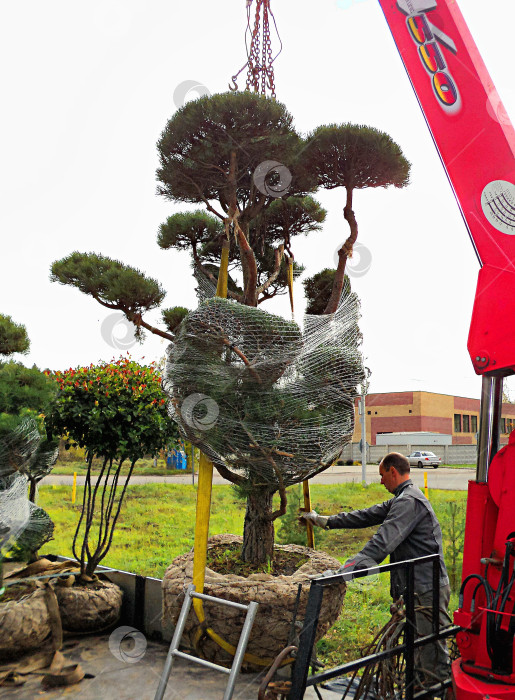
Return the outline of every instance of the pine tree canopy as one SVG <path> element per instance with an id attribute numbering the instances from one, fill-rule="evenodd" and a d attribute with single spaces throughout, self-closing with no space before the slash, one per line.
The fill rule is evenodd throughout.
<path id="1" fill-rule="evenodd" d="M 109 308 L 122 310 L 130 315 L 139 314 L 159 306 L 165 297 L 165 292 L 157 281 L 144 275 L 141 271 L 105 256 L 89 253 L 74 252 L 68 256 L 52 264 L 50 280 L 75 287 L 82 292 L 91 296 L 103 305 Z"/>
<path id="2" fill-rule="evenodd" d="M 157 145 L 161 166 L 157 172 L 157 179 L 163 184 L 158 189 L 159 193 L 172 201 L 199 202 L 218 201 L 224 213 L 228 213 L 234 194 L 240 211 L 240 220 L 244 225 L 263 208 L 269 206 L 274 198 L 260 191 L 252 179 L 257 167 L 266 161 L 278 162 L 290 170 L 293 177 L 289 194 L 298 195 L 313 191 L 316 185 L 302 168 L 294 169 L 303 141 L 292 126 L 292 117 L 281 103 L 269 98 L 248 92 L 234 93 L 230 92 L 200 98 L 185 105 L 170 119 Z M 234 170 L 231 174 L 231 157 L 235 155 Z"/>
<path id="3" fill-rule="evenodd" d="M 392 185 L 400 189 L 409 184 L 410 164 L 404 156 L 401 149 L 388 134 L 371 127 L 347 123 L 340 125 L 333 124 L 318 127 L 307 138 L 307 145 L 303 155 L 307 164 L 316 174 L 319 186 L 329 189 L 340 187 L 359 189 L 370 187 L 386 187 Z"/>
<path id="4" fill-rule="evenodd" d="M 30 345 L 30 341 L 27 334 L 25 326 L 15 323 L 10 316 L 0 314 L 0 355 L 9 356 L 16 352 L 21 353 L 26 353 L 29 349 Z"/>
<path id="5" fill-rule="evenodd" d="M 224 227 L 221 220 L 200 210 L 192 212 L 178 213 L 167 218 L 166 222 L 160 225 L 157 240 L 159 246 L 164 250 L 174 248 L 178 250 L 196 248 L 212 241 L 220 241 L 221 250 L 221 241 L 224 235 Z"/>
<path id="6" fill-rule="evenodd" d="M 163 322 L 167 328 L 169 332 L 173 334 L 176 330 L 182 321 L 185 316 L 189 313 L 188 309 L 184 307 L 177 306 L 167 309 L 163 309 L 161 313 Z"/>
<path id="7" fill-rule="evenodd" d="M 323 314 L 332 291 L 336 273 L 335 269 L 326 268 L 303 281 L 304 291 L 307 303 L 306 312 L 308 314 L 318 315 Z M 344 288 L 350 293 L 350 281 L 347 275 L 345 275 L 344 282 Z"/>

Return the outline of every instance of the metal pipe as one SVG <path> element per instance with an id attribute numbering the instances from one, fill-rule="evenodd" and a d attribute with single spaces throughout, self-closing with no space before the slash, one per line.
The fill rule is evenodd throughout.
<path id="1" fill-rule="evenodd" d="M 498 376 L 484 375 L 482 379 L 482 385 L 480 411 L 480 420 L 476 477 L 476 482 L 487 482 L 488 472 L 491 461 L 500 448 L 500 425 L 502 409 L 502 400 L 503 378 Z"/>
<path id="2" fill-rule="evenodd" d="M 405 696 L 406 700 L 412 700 L 414 692 L 414 647 L 416 623 L 415 612 L 415 602 L 414 598 L 415 594 L 414 585 L 414 563 L 412 560 L 407 562 L 406 573 L 406 594 L 405 603 L 406 609 L 405 632 L 405 642 L 406 646 L 405 657 L 406 664 L 405 687 Z"/>
<path id="3" fill-rule="evenodd" d="M 435 635 L 440 631 L 440 623 L 439 619 L 440 615 L 440 563 L 439 559 L 433 561 L 432 569 L 433 579 L 432 604 L 432 631 Z"/>
<path id="4" fill-rule="evenodd" d="M 312 652 L 315 641 L 316 632 L 324 591 L 323 586 L 316 581 L 312 581 L 307 603 L 303 626 L 299 636 L 299 648 L 292 673 L 292 683 L 288 699 L 291 700 L 300 700 L 303 698 L 305 691 L 310 662 L 312 657 Z"/>
<path id="5" fill-rule="evenodd" d="M 504 377 L 500 376 L 495 376 L 493 383 L 494 394 L 493 399 L 493 416 L 492 421 L 493 425 L 492 434 L 492 450 L 490 460 L 490 462 L 501 447 L 500 441 L 501 431 L 501 418 L 502 412 L 503 390 Z"/>
<path id="6" fill-rule="evenodd" d="M 242 631 L 234 657 L 230 673 L 227 687 L 224 695 L 223 700 L 231 700 L 234 690 L 234 686 L 242 663 L 254 620 L 258 607 L 258 603 L 254 602 L 250 602 Z"/>
<path id="7" fill-rule="evenodd" d="M 230 674 L 230 669 L 197 657 L 195 657 L 190 654 L 175 649 L 172 655 L 182 658 L 186 660 L 208 668 L 212 670 L 219 671 L 226 674 Z"/>
<path id="8" fill-rule="evenodd" d="M 191 597 L 196 598 L 207 601 L 210 601 L 216 603 L 220 603 L 220 598 L 213 597 L 207 594 L 197 593 L 195 592 L 191 594 Z M 227 600 L 223 600 L 223 605 L 247 611 L 252 603 L 248 605 L 246 605 Z"/>
<path id="9" fill-rule="evenodd" d="M 191 449 L 191 458 L 192 478 L 192 484 L 194 487 L 195 483 L 195 461 L 194 448 L 195 450 L 193 443 L 190 443 Z"/>
<path id="10" fill-rule="evenodd" d="M 366 419 L 366 400 L 365 385 L 362 389 L 361 402 L 361 434 L 362 438 L 361 447 L 362 476 L 362 483 L 367 484 L 366 469 L 367 460 Z"/>

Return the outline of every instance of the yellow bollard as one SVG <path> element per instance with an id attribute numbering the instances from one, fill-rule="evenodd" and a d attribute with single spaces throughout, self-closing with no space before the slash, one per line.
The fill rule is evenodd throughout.
<path id="1" fill-rule="evenodd" d="M 76 486 L 77 474 L 75 471 L 73 474 L 72 499 L 72 504 L 74 504 L 76 500 Z"/>
<path id="2" fill-rule="evenodd" d="M 427 473 L 428 472 L 424 471 L 424 489 L 426 498 L 429 500 L 428 486 L 427 481 Z"/>

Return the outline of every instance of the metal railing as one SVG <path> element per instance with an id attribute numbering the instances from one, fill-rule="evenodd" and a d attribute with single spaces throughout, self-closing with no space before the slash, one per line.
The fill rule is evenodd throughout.
<path id="1" fill-rule="evenodd" d="M 299 646 L 292 674 L 292 684 L 287 700 L 302 700 L 307 686 L 314 686 L 334 678 L 344 676 L 370 664 L 404 653 L 405 657 L 405 667 L 404 700 L 415 700 L 430 697 L 436 692 L 440 692 L 451 685 L 451 680 L 447 679 L 431 687 L 415 694 L 414 689 L 415 670 L 414 666 L 415 648 L 455 635 L 460 628 L 455 626 L 440 630 L 439 615 L 439 583 L 440 563 L 438 553 L 415 559 L 381 566 L 374 568 L 373 574 L 404 568 L 406 575 L 406 589 L 404 597 L 406 616 L 403 643 L 385 651 L 370 655 L 343 665 L 308 676 L 321 606 L 325 587 L 343 582 L 352 578 L 361 578 L 371 574 L 367 569 L 346 574 L 339 574 L 312 580 L 303 626 L 299 639 Z M 414 574 L 415 566 L 432 561 L 433 585 L 432 594 L 432 633 L 422 637 L 416 637 Z"/>

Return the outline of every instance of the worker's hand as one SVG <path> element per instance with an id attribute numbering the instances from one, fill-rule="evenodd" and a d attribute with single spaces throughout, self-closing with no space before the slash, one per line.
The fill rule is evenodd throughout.
<path id="1" fill-rule="evenodd" d="M 361 554 L 358 554 L 347 560 L 343 566 L 338 570 L 337 574 L 344 574 L 345 578 L 344 580 L 352 580 L 354 577 L 354 572 L 358 571 L 367 570 L 369 575 L 377 573 L 378 566 L 376 561 L 368 557 Z"/>
<path id="2" fill-rule="evenodd" d="M 324 528 L 327 526 L 328 516 L 323 516 L 318 514 L 315 510 L 311 510 L 310 512 L 306 512 L 301 510 L 299 516 L 299 520 L 302 524 L 306 524 L 306 522 L 310 522 L 314 525 Z"/>

